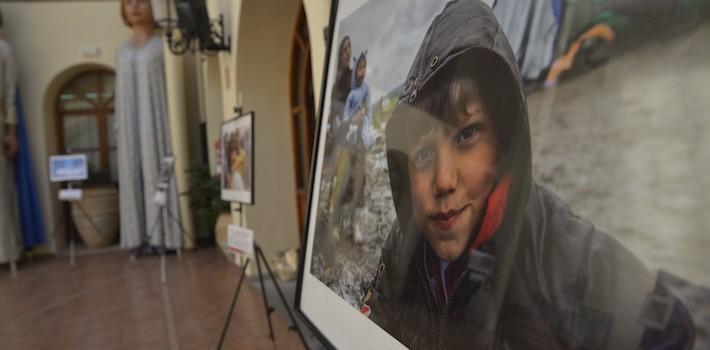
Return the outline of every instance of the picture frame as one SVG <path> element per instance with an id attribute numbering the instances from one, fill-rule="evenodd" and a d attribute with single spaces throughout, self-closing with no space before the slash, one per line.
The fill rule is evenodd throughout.
<path id="1" fill-rule="evenodd" d="M 58 182 L 81 181 L 87 180 L 89 176 L 88 171 L 88 162 L 86 154 L 71 154 L 67 155 L 57 155 L 49 157 L 49 168 L 50 182 Z"/>
<path id="2" fill-rule="evenodd" d="M 607 126 L 656 103 L 639 94 L 620 103 L 614 87 L 629 83 L 615 74 L 635 66 L 639 56 L 629 50 L 613 54 L 609 70 L 583 66 L 577 72 L 561 74 L 562 68 L 592 34 L 598 55 L 605 54 L 608 23 L 586 28 L 585 18 L 598 18 L 600 8 L 585 7 L 571 24 L 558 21 L 559 33 L 539 41 L 519 23 L 541 19 L 516 2 L 436 0 L 427 2 L 342 0 L 332 2 L 318 120 L 315 134 L 305 231 L 294 308 L 326 348 L 439 348 L 488 347 L 501 339 L 495 335 L 496 323 L 509 325 L 509 341 L 542 348 L 561 339 L 571 344 L 639 344 L 628 331 L 670 323 L 664 301 L 654 301 L 658 317 L 629 322 L 625 315 L 641 312 L 643 298 L 654 276 L 641 264 L 625 264 L 637 259 L 638 250 L 626 248 L 628 226 L 617 226 L 611 235 L 579 218 L 574 210 L 583 208 L 586 220 L 592 206 L 623 224 L 627 219 L 607 210 L 626 188 L 600 193 L 598 199 L 579 195 L 611 187 L 613 179 L 606 178 L 593 187 L 589 185 L 595 162 L 622 149 L 631 138 L 614 136 L 615 144 L 600 144 L 594 136 L 607 135 L 606 130 L 587 132 L 598 125 L 590 117 L 607 120 Z M 458 204 L 425 212 L 426 200 L 442 193 L 433 169 L 454 170 L 470 185 Z M 454 290 L 463 279 L 469 284 L 458 303 L 461 326 L 456 336 L 435 329 L 434 315 L 427 320 L 427 311 L 443 318 L 450 317 L 447 267 L 456 264 Z M 464 155 L 444 165 L 429 163 L 430 173 L 419 172 L 419 164 L 436 158 L 430 153 L 465 149 L 473 135 L 487 134 L 489 163 Z M 439 233 L 452 241 L 456 223 L 467 222 L 455 252 L 448 254 L 450 246 L 436 246 Z M 635 82 L 664 91 L 672 84 L 635 71 Z M 545 274 L 564 281 L 574 276 L 571 289 L 566 282 L 546 291 Z M 624 50 L 637 44 L 637 33 L 620 33 Z M 521 274 L 521 259 L 539 257 L 542 262 Z M 584 304 L 583 296 L 595 293 L 605 300 L 592 307 Z M 528 298 L 511 309 L 499 308 L 513 298 L 526 293 Z M 649 19 L 642 16 L 628 18 L 654 28 L 659 17 Z M 602 65 L 610 59 L 586 53 L 591 63 Z M 609 275 L 620 276 L 605 287 L 594 283 Z M 465 122 L 460 121 L 478 114 L 488 121 Z M 572 177 L 563 172 L 567 165 L 578 167 Z M 660 133 L 650 127 L 644 128 L 654 141 Z M 549 314 L 549 319 L 533 319 L 525 315 Z M 610 105 L 609 114 L 590 107 Z M 693 332 L 675 319 L 685 335 Z M 590 221 L 608 223 L 607 218 L 596 216 Z M 470 210 L 480 191 L 480 206 Z M 564 305 L 581 305 L 589 309 L 568 308 Z M 583 84 L 594 81 L 594 92 Z M 525 280 L 525 273 L 542 277 Z M 488 177 L 476 177 L 480 168 Z M 462 219 L 464 210 L 474 214 Z M 646 114 L 632 115 L 644 121 Z M 619 309 L 621 298 L 628 306 Z M 586 148 L 576 147 L 582 139 Z M 468 317 L 471 310 L 481 313 Z"/>
<path id="3" fill-rule="evenodd" d="M 255 112 L 252 111 L 222 122 L 220 130 L 220 143 L 221 171 L 220 177 L 221 197 L 224 201 L 250 205 L 255 204 L 254 183 L 254 157 L 255 153 L 254 130 L 254 124 Z"/>
<path id="4" fill-rule="evenodd" d="M 320 200 L 322 199 L 323 171 L 328 145 L 332 141 L 329 128 L 329 116 L 327 112 L 332 106 L 332 89 L 336 75 L 336 56 L 339 44 L 343 37 L 341 22 L 369 2 L 365 0 L 332 0 L 331 5 L 330 21 L 325 34 L 328 40 L 318 120 L 314 140 L 314 153 L 312 164 L 308 201 L 308 213 L 306 217 L 306 232 L 303 242 L 296 293 L 295 310 L 309 328 L 322 344 L 328 348 L 353 348 L 352 339 L 358 339 L 357 348 L 390 349 L 405 348 L 403 344 L 386 331 L 370 320 L 351 302 L 346 301 L 311 273 L 312 267 L 314 237 L 320 218 L 318 214 Z M 372 104 L 388 105 L 387 108 L 391 108 L 405 82 L 393 82 L 388 85 L 389 93 L 377 92 L 377 101 Z M 437 5 L 436 10 L 431 11 L 412 36 L 422 38 L 429 22 L 440 10 Z M 416 47 L 408 47 L 408 55 L 410 60 L 414 58 Z M 407 67 L 399 67 L 399 75 L 405 75 Z M 438 1 L 441 8 L 448 1 Z M 358 54 L 368 49 L 360 46 Z M 381 271 L 375 266 L 374 271 Z M 370 5 L 377 3 L 373 0 Z M 352 56 L 356 55 L 355 48 Z"/>
<path id="5" fill-rule="evenodd" d="M 328 158 L 337 158 L 333 149 L 332 125 L 333 89 L 338 74 L 337 65 L 339 47 L 346 35 L 353 42 L 359 40 L 360 45 L 352 44 L 352 65 L 357 65 L 357 55 L 379 56 L 379 60 L 386 59 L 391 52 L 376 52 L 366 45 L 374 36 L 383 43 L 388 33 L 379 31 L 378 27 L 369 28 L 357 38 L 357 33 L 346 33 L 343 24 L 352 28 L 357 25 L 358 20 L 373 21 L 372 15 L 387 16 L 395 15 L 396 19 L 403 21 L 412 14 L 404 12 L 405 8 L 415 12 L 421 10 L 422 4 L 414 6 L 405 1 L 395 3 L 395 13 L 377 6 L 391 6 L 386 2 L 363 0 L 332 0 L 331 5 L 330 21 L 325 35 L 328 40 L 318 120 L 314 137 L 314 147 L 308 200 L 305 235 L 302 243 L 301 256 L 294 309 L 322 344 L 328 348 L 355 348 L 352 339 L 358 339 L 356 348 L 389 349 L 407 348 L 399 340 L 368 318 L 368 312 L 358 307 L 356 300 L 345 300 L 343 291 L 337 292 L 321 280 L 322 276 L 313 273 L 315 236 L 323 219 L 323 199 L 328 195 L 324 188 L 332 186 L 331 180 L 337 177 L 334 170 L 327 176 Z M 384 129 L 386 119 L 406 85 L 405 80 L 408 68 L 417 52 L 418 45 L 431 22 L 450 0 L 437 0 L 428 3 L 424 12 L 417 15 L 416 28 L 397 27 L 398 33 L 404 36 L 401 47 L 394 44 L 401 57 L 395 56 L 390 63 L 373 67 L 375 58 L 368 57 L 368 75 L 372 71 L 389 71 L 392 76 L 370 84 L 372 93 L 370 100 L 374 121 L 380 129 Z M 379 199 L 367 198 L 368 202 L 377 202 L 373 209 L 378 212 L 385 212 L 383 220 L 378 220 L 378 230 L 384 229 L 394 212 L 390 190 L 378 191 Z M 380 179 L 387 176 L 385 152 L 382 148 L 368 151 L 377 158 L 369 160 L 379 165 Z M 359 277 L 383 272 L 381 264 L 373 264 L 370 258 L 370 263 L 360 267 Z M 382 145 L 383 141 L 381 135 L 372 138 L 372 142 Z M 481 0 L 488 6 L 492 6 L 495 0 Z M 353 168 L 365 169 L 364 160 Z M 320 236 L 329 235 L 332 232 L 320 232 Z M 356 211 L 351 207 L 340 211 Z M 407 63 L 397 62 L 400 58 Z M 364 290 L 361 297 L 367 296 Z M 353 233 L 345 233 L 351 237 Z"/>

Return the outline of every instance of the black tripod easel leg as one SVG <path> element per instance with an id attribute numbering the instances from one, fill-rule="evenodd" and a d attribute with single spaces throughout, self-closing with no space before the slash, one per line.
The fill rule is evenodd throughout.
<path id="1" fill-rule="evenodd" d="M 289 305 L 274 275 L 262 251 L 258 245 L 255 245 L 255 253 L 258 263 L 259 259 L 263 260 L 268 273 L 276 289 L 283 304 L 286 309 L 292 324 L 288 329 L 297 333 L 305 348 L 307 349 L 309 348 L 298 325 Z"/>
<path id="2" fill-rule="evenodd" d="M 235 293 L 233 297 L 225 323 L 223 328 L 219 342 L 217 348 L 218 350 L 221 349 L 230 323 L 231 319 L 240 291 L 246 275 L 246 271 L 250 260 L 247 259 L 243 267 L 242 271 Z"/>
<path id="3" fill-rule="evenodd" d="M 182 225 L 182 223 L 170 210 L 166 208 L 166 211 L 168 215 L 169 219 L 171 219 L 177 224 L 181 234 L 180 238 L 182 241 L 183 237 L 187 237 L 194 244 L 194 240 L 190 238 L 187 234 L 187 232 Z M 180 247 L 176 249 L 176 250 L 178 258 L 182 258 L 181 248 L 182 247 Z"/>
<path id="4" fill-rule="evenodd" d="M 270 338 L 275 341 L 273 330 L 272 320 L 271 319 L 271 315 L 274 310 L 274 308 L 269 305 L 266 293 L 261 266 L 259 255 L 255 255 L 256 260 L 259 280 L 261 289 L 262 297 L 264 303 L 266 316 L 268 321 Z M 258 251 L 259 248 L 254 248 Z"/>
<path id="5" fill-rule="evenodd" d="M 255 244 L 253 257 L 256 261 L 258 274 L 265 311 L 269 327 L 271 341 L 275 343 L 275 339 L 271 317 L 274 308 L 270 306 L 266 295 L 265 284 L 263 280 L 263 273 L 261 267 L 262 261 L 278 293 L 283 305 L 286 309 L 292 324 L 288 330 L 297 332 L 302 343 L 307 350 L 309 348 L 306 342 L 287 301 L 271 269 L 265 256 L 259 246 Z M 250 259 L 247 259 L 242 271 L 242 276 L 241 276 L 229 310 L 217 349 L 221 349 L 226 335 L 231 318 L 246 272 Z"/>

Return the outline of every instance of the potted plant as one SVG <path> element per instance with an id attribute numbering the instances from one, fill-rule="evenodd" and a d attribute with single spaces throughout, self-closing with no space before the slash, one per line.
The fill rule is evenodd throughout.
<path id="1" fill-rule="evenodd" d="M 209 164 L 194 164 L 187 170 L 190 179 L 189 188 L 184 194 L 190 196 L 190 205 L 198 221 L 198 226 L 208 233 L 205 235 L 198 235 L 198 241 L 214 243 L 212 234 L 217 238 L 217 243 L 221 246 L 226 245 L 226 226 L 231 220 L 229 203 L 222 201 L 221 198 L 220 177 L 217 175 L 213 176 L 210 172 Z M 225 241 L 220 243 L 220 236 L 225 237 Z M 224 224 L 218 225 L 218 221 Z M 222 230 L 225 232 L 216 232 Z"/>

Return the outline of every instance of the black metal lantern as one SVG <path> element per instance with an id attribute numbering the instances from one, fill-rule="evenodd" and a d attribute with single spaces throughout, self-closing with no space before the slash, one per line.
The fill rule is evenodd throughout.
<path id="1" fill-rule="evenodd" d="M 177 55 L 182 54 L 191 49 L 193 51 L 208 52 L 230 51 L 230 38 L 225 35 L 224 20 L 224 16 L 220 14 L 219 19 L 214 21 L 210 20 L 206 7 L 205 0 L 173 0 L 176 13 L 177 13 L 177 19 L 173 19 L 171 15 L 171 7 L 170 0 L 166 0 L 167 10 L 167 18 L 162 20 L 158 20 L 159 24 L 165 29 L 168 45 L 171 52 Z"/>

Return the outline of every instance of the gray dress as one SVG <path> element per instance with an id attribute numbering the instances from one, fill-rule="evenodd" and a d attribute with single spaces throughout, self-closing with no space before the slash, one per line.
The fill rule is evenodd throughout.
<path id="1" fill-rule="evenodd" d="M 117 71 L 115 104 L 119 177 L 121 241 L 121 247 L 129 249 L 135 248 L 146 242 L 154 246 L 161 246 L 161 239 L 165 236 L 165 246 L 170 249 L 180 248 L 181 244 L 181 236 L 179 226 L 178 194 L 174 176 L 171 179 L 167 193 L 166 210 L 159 214 L 159 207 L 153 201 L 157 189 L 163 157 L 172 156 L 172 151 L 165 83 L 163 47 L 162 40 L 155 35 L 144 47 L 134 48 L 130 42 L 122 43 L 117 52 Z"/>
<path id="2" fill-rule="evenodd" d="M 0 154 L 0 263 L 4 263 L 17 260 L 21 249 L 21 233 L 19 227 L 18 206 L 14 178 L 14 169 L 12 163 L 7 161 L 4 155 Z M 16 71 L 10 46 L 4 41 L 0 39 L 0 139 L 4 138 L 6 124 L 16 124 L 15 105 Z"/>

